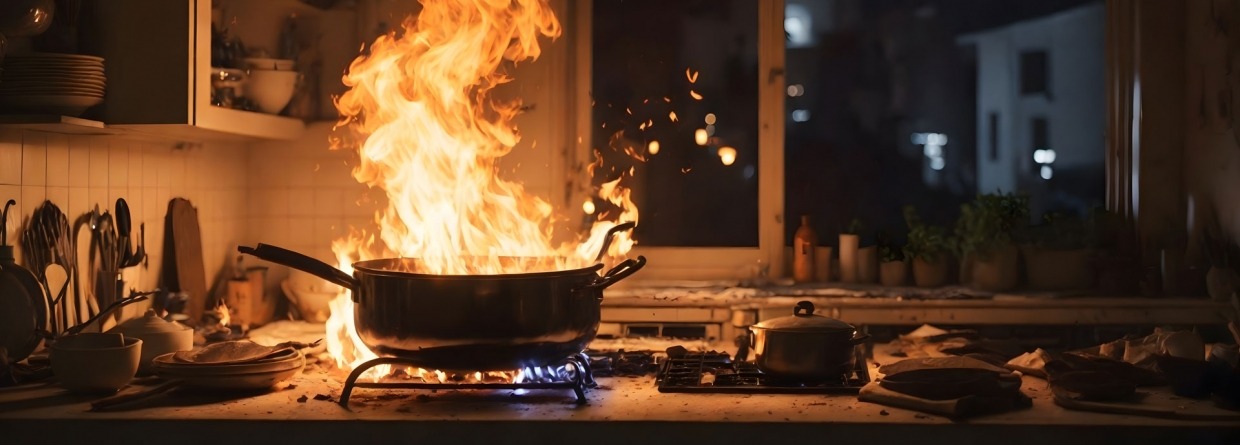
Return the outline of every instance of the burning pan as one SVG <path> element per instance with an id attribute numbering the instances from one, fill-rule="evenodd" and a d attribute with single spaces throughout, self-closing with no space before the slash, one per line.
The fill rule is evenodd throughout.
<path id="1" fill-rule="evenodd" d="M 597 333 L 603 289 L 638 271 L 645 265 L 645 258 L 628 259 L 600 276 L 601 264 L 573 270 L 491 275 L 440 275 L 405 272 L 417 260 L 406 257 L 355 262 L 352 276 L 319 260 L 275 246 L 259 244 L 255 247 L 238 246 L 240 252 L 309 273 L 352 290 L 355 325 L 361 341 L 378 355 L 403 358 L 416 366 L 431 369 L 462 371 L 512 370 L 528 366 L 549 366 L 584 350 Z"/>

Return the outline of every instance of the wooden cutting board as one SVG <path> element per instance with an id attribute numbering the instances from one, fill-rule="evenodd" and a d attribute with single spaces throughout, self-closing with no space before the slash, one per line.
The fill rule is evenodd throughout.
<path id="1" fill-rule="evenodd" d="M 195 324 L 199 322 L 204 311 L 208 292 L 206 279 L 200 228 L 197 211 L 189 201 L 183 198 L 175 198 L 170 201 L 165 223 L 164 266 L 164 280 L 169 289 L 185 292 L 188 296 L 185 309 L 190 321 Z"/>
<path id="2" fill-rule="evenodd" d="M 1129 400 L 1121 401 L 1088 401 L 1076 399 L 1061 390 L 1054 390 L 1054 403 L 1067 409 L 1174 419 L 1240 421 L 1240 412 L 1230 411 L 1218 407 L 1209 399 L 1197 400 L 1175 396 L 1168 387 L 1147 388 L 1139 388 L 1137 395 Z"/>

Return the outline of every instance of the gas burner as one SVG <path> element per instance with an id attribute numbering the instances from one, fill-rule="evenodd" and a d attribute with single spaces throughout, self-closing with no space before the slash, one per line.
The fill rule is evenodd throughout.
<path id="1" fill-rule="evenodd" d="M 563 371 L 550 373 L 559 375 L 540 375 L 524 382 L 426 382 L 360 382 L 356 381 L 368 370 L 379 365 L 391 365 L 417 367 L 408 360 L 394 357 L 382 357 L 365 362 L 354 369 L 346 380 L 338 403 L 347 409 L 350 396 L 353 388 L 452 390 L 497 389 L 573 389 L 578 404 L 586 404 L 585 390 L 597 386 L 591 372 L 590 359 L 585 353 L 579 353 L 568 357 L 556 364 L 529 369 L 550 368 Z"/>
<path id="2" fill-rule="evenodd" d="M 862 386 L 871 381 L 864 356 L 859 348 L 853 370 L 836 378 L 814 381 L 787 380 L 768 375 L 759 370 L 755 364 L 745 361 L 734 361 L 728 354 L 719 352 L 687 353 L 675 358 L 668 358 L 660 367 L 656 381 L 660 392 L 671 393 L 771 393 L 798 394 L 857 394 Z"/>

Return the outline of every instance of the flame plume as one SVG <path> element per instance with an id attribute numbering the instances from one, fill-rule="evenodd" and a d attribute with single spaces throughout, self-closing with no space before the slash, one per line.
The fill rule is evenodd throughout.
<path id="1" fill-rule="evenodd" d="M 617 219 L 597 222 L 583 241 L 553 245 L 551 204 L 526 192 L 520 184 L 498 178 L 498 163 L 521 139 L 513 120 L 522 108 L 519 101 L 501 102 L 491 96 L 495 88 L 512 80 L 505 71 L 511 65 L 540 57 L 539 37 L 557 38 L 562 29 L 546 0 L 425 0 L 420 14 L 405 19 L 399 32 L 378 37 L 369 47 L 369 54 L 355 58 L 343 80 L 349 90 L 335 101 L 341 117 L 333 147 L 355 149 L 360 159 L 352 174 L 359 182 L 386 192 L 388 206 L 376 214 L 377 233 L 358 231 L 332 244 L 340 265 L 348 273 L 352 262 L 377 257 L 419 258 L 418 274 L 496 274 L 532 272 L 530 265 L 499 261 L 504 257 L 551 258 L 551 264 L 539 264 L 540 271 L 587 267 L 603 243 L 602 235 L 621 218 L 635 222 L 638 216 L 627 190 L 614 181 L 600 191 L 600 197 L 622 209 L 610 215 Z M 353 305 L 346 295 L 333 300 L 328 327 L 328 349 L 340 366 L 350 368 L 376 356 L 360 342 L 353 327 Z M 634 243 L 626 232 L 613 241 L 608 256 L 622 256 Z"/>

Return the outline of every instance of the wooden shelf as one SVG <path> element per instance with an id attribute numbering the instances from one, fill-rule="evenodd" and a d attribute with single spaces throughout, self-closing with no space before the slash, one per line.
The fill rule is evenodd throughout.
<path id="1" fill-rule="evenodd" d="M 55 115 L 0 115 L 0 127 L 32 130 L 52 133 L 76 135 L 107 135 L 118 134 L 120 130 L 108 128 L 103 122 L 67 116 Z"/>
<path id="2" fill-rule="evenodd" d="M 149 137 L 182 141 L 217 141 L 240 142 L 259 140 L 294 140 L 300 137 L 305 130 L 305 124 L 299 119 L 262 113 L 208 106 L 199 109 L 194 124 L 133 124 L 113 125 L 108 127 Z"/>
<path id="3" fill-rule="evenodd" d="M 22 129 L 69 135 L 124 135 L 146 139 L 179 141 L 224 141 L 241 142 L 261 139 L 272 140 L 293 140 L 301 136 L 305 129 L 305 124 L 299 119 L 260 113 L 214 107 L 210 107 L 198 116 L 197 125 L 181 124 L 142 124 L 108 125 L 103 122 L 75 117 L 54 115 L 0 115 L 0 127 Z"/>

